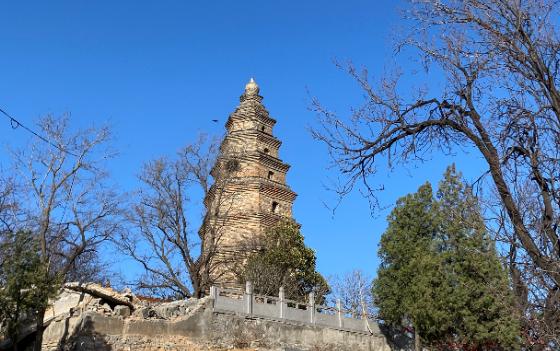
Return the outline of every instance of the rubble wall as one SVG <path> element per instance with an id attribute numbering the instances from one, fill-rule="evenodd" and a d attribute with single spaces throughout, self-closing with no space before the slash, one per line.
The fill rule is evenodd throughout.
<path id="1" fill-rule="evenodd" d="M 139 308 L 130 315 L 123 309 L 116 305 L 110 313 L 107 309 L 93 310 L 73 310 L 50 321 L 44 335 L 43 350 L 94 350 L 109 351 L 134 350 L 147 351 L 164 350 L 173 351 L 177 350 L 190 351 L 239 348 L 257 348 L 261 350 L 288 350 L 292 351 L 323 350 L 357 351 L 361 350 L 374 351 L 390 350 L 382 336 L 372 336 L 365 333 L 358 333 L 269 319 L 243 316 L 233 313 L 214 311 L 210 299 L 189 301 L 181 301 L 150 307 Z"/>

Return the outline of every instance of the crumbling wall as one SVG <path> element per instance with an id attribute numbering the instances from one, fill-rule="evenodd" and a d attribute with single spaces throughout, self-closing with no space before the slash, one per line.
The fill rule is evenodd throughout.
<path id="1" fill-rule="evenodd" d="M 132 307 L 116 304 L 103 298 L 81 292 L 77 300 L 74 292 L 65 291 L 64 296 L 58 306 L 69 306 L 68 310 L 50 319 L 44 335 L 43 350 L 51 351 L 60 350 L 86 350 L 117 351 L 134 350 L 147 351 L 166 350 L 170 351 L 181 350 L 185 351 L 216 350 L 236 348 L 248 348 L 262 350 L 321 351 L 357 351 L 361 350 L 374 351 L 383 351 L 390 350 L 382 335 L 373 335 L 363 332 L 353 332 L 328 328 L 283 320 L 255 317 L 215 310 L 211 298 L 185 300 L 163 303 L 145 303 L 131 296 L 129 301 L 135 301 Z"/>

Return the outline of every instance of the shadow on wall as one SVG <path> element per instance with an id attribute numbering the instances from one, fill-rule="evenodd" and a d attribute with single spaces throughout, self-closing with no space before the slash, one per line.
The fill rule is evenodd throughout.
<path id="1" fill-rule="evenodd" d="M 33 351 L 34 342 L 35 338 L 35 334 L 34 332 L 30 334 L 23 337 L 18 341 L 17 350 L 20 351 Z M 0 351 L 11 351 L 15 350 L 10 340 L 4 340 L 0 345 Z"/>
<path id="2" fill-rule="evenodd" d="M 95 331 L 94 322 L 90 316 L 86 316 L 84 319 L 80 328 L 76 328 L 74 332 L 61 342 L 61 344 L 58 350 L 67 351 L 109 351 L 113 350 L 112 346 L 108 343 L 106 336 Z"/>
<path id="3" fill-rule="evenodd" d="M 395 328 L 379 322 L 379 327 L 381 332 L 385 337 L 387 342 L 392 350 L 414 350 L 414 336 L 407 333 L 401 329 Z"/>
<path id="4" fill-rule="evenodd" d="M 64 336 L 56 348 L 57 351 L 111 351 L 113 349 L 106 339 L 106 336 L 95 331 L 94 322 L 88 315 L 84 320 L 80 328 L 76 328 L 72 334 Z M 17 346 L 18 351 L 33 351 L 36 333 L 33 331 L 18 341 Z M 0 345 L 0 351 L 12 351 L 16 349 L 12 344 L 8 344 L 4 345 Z"/>

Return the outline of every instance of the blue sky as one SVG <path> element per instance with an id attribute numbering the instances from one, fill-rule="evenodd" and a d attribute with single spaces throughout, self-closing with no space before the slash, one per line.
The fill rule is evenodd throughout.
<path id="1" fill-rule="evenodd" d="M 136 186 L 135 176 L 144 162 L 161 155 L 172 155 L 182 146 L 195 140 L 199 133 L 223 134 L 226 118 L 234 109 L 248 79 L 254 76 L 260 86 L 265 105 L 278 122 L 274 134 L 284 142 L 279 156 L 292 166 L 287 181 L 299 195 L 294 206 L 294 215 L 301 224 L 308 245 L 317 251 L 319 270 L 326 275 L 345 272 L 355 268 L 374 274 L 378 265 L 376 254 L 378 240 L 386 225 L 387 209 L 371 217 L 367 200 L 356 193 L 347 197 L 334 215 L 322 203 L 334 204 L 335 196 L 322 186 L 338 174 L 329 168 L 329 161 L 325 147 L 312 139 L 308 128 L 316 123 L 316 115 L 309 109 L 311 96 L 317 96 L 327 107 L 343 115 L 362 101 L 362 94 L 352 79 L 335 67 L 332 60 L 351 60 L 358 65 L 366 65 L 373 76 L 380 77 L 393 60 L 392 41 L 394 33 L 401 24 L 399 10 L 404 4 L 396 0 L 298 1 L 75 1 L 5 1 L 0 6 L 0 107 L 28 125 L 44 114 L 72 113 L 72 124 L 78 127 L 110 123 L 115 134 L 114 147 L 121 154 L 110 166 L 113 177 L 123 189 L 130 190 Z M 381 163 L 378 183 L 385 183 L 385 191 L 380 194 L 381 204 L 391 206 L 402 195 L 415 190 L 426 180 L 437 182 L 448 164 L 458 159 L 435 154 L 432 161 L 389 174 Z M 4 146 L 25 142 L 30 136 L 20 129 L 13 131 L 7 121 L 0 119 L 1 164 L 7 164 Z M 463 162 L 457 167 L 469 178 L 476 178 L 481 168 L 475 157 L 469 157 L 474 163 Z M 441 78 L 429 75 L 427 83 L 436 86 Z M 413 68 L 403 56 L 404 69 Z"/>

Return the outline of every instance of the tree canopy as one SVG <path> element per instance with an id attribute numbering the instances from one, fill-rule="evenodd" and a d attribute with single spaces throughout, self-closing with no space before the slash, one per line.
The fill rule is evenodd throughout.
<path id="1" fill-rule="evenodd" d="M 36 238 L 32 233 L 24 231 L 5 232 L 1 235 L 0 248 L 0 255 L 2 259 L 0 263 L 0 307 L 0 325 L 3 329 L 4 334 L 11 339 L 13 349 L 17 350 L 20 329 L 35 321 L 37 311 L 47 307 L 47 299 L 53 296 L 58 289 L 58 285 L 56 281 L 46 279 L 45 271 L 46 267 L 41 263 L 38 244 Z"/>
<path id="2" fill-rule="evenodd" d="M 305 245 L 304 238 L 299 229 L 298 225 L 292 222 L 285 221 L 280 223 L 266 232 L 263 238 L 259 239 L 256 245 L 256 252 L 250 255 L 245 264 L 240 271 L 240 277 L 242 281 L 251 281 L 257 293 L 269 295 L 277 295 L 280 287 L 284 287 L 286 296 L 293 299 L 300 299 L 312 292 L 316 293 L 318 303 L 323 301 L 322 297 L 327 294 L 330 290 L 326 281 L 316 270 L 316 256 L 314 250 Z"/>
<path id="3" fill-rule="evenodd" d="M 106 170 L 106 162 L 114 155 L 108 148 L 110 133 L 108 128 L 73 130 L 70 126 L 68 115 L 60 117 L 46 116 L 40 119 L 36 126 L 39 133 L 52 142 L 46 146 L 43 139 L 36 139 L 27 147 L 22 147 L 12 150 L 13 161 L 11 166 L 14 173 L 7 179 L 0 180 L 0 229 L 8 235 L 6 250 L 20 250 L 25 254 L 20 262 L 14 257 L 6 256 L 8 262 L 13 259 L 7 274 L 15 277 L 13 288 L 34 291 L 33 286 L 57 287 L 70 280 L 92 280 L 101 274 L 98 252 L 116 233 L 122 230 L 120 198 Z M 50 295 L 47 290 L 39 289 L 36 298 L 43 300 L 35 306 L 36 338 L 34 349 L 41 350 L 44 315 Z"/>
<path id="4" fill-rule="evenodd" d="M 379 253 L 382 263 L 372 289 L 382 320 L 391 325 L 412 328 L 423 343 L 437 347 L 459 346 L 463 349 L 512 349 L 518 344 L 520 334 L 519 325 L 513 307 L 513 297 L 505 271 L 499 260 L 493 243 L 487 234 L 477 201 L 470 190 L 461 180 L 453 165 L 447 170 L 435 196 L 430 184 L 426 183 L 415 193 L 399 199 L 395 208 L 388 217 L 389 225 L 381 239 Z"/>
<path id="5" fill-rule="evenodd" d="M 432 153 L 460 153 L 466 165 L 476 157 L 484 163 L 479 176 L 474 182 L 485 194 L 486 213 L 491 215 L 494 238 L 502 243 L 499 250 L 508 260 L 508 267 L 516 292 L 516 304 L 525 319 L 524 325 L 529 344 L 560 345 L 560 184 L 559 180 L 560 166 L 560 37 L 558 29 L 559 3 L 554 0 L 411 0 L 406 6 L 404 35 L 396 40 L 396 53 L 406 52 L 406 65 L 396 67 L 374 84 L 367 70 L 359 70 L 352 64 L 342 65 L 363 90 L 365 99 L 363 105 L 353 109 L 346 119 L 315 101 L 314 105 L 320 117 L 320 126 L 315 129 L 314 136 L 326 144 L 336 165 L 345 176 L 340 192 L 345 195 L 356 186 L 365 188 L 376 206 L 376 189 L 384 187 L 372 186 L 382 162 L 387 161 L 390 168 L 428 159 Z M 413 77 L 414 85 L 406 85 Z"/>

